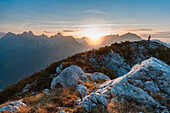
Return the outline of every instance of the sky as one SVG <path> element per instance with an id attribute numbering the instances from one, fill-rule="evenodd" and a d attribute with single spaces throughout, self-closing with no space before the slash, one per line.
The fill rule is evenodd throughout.
<path id="1" fill-rule="evenodd" d="M 45 34 L 49 36 L 58 33 L 56 32 L 61 32 L 66 35 L 72 35 L 78 38 L 84 36 L 88 36 L 88 32 L 91 31 L 91 34 L 94 30 L 100 31 L 99 35 L 116 34 L 123 34 L 129 32 L 135 33 L 139 35 L 144 38 L 146 38 L 150 35 L 155 38 L 170 42 L 170 0 L 0 0 L 0 32 L 8 32 L 21 33 L 25 31 L 32 31 L 36 34 Z"/>

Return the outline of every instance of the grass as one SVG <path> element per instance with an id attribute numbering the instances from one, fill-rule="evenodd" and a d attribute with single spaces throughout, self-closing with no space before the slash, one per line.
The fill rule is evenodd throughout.
<path id="1" fill-rule="evenodd" d="M 142 112 L 146 112 L 144 113 L 148 112 L 145 108 L 145 107 L 141 105 L 139 106 L 134 102 L 129 102 L 123 100 L 123 99 L 120 101 L 116 101 L 113 103 L 108 103 L 107 108 L 108 113 L 126 113 L 124 112 L 129 113 L 133 113 Z"/>
<path id="2" fill-rule="evenodd" d="M 50 112 L 54 112 L 58 110 L 57 108 L 60 107 L 66 107 L 68 109 L 73 109 L 75 106 L 75 102 L 78 98 L 78 93 L 75 88 L 59 88 L 53 91 L 49 94 L 41 93 L 37 95 L 28 97 L 26 97 L 22 100 L 27 104 L 27 107 L 25 108 L 21 108 L 21 111 L 19 112 L 27 112 L 25 111 L 29 110 L 29 112 L 41 112 L 39 113 L 44 112 L 42 113 Z"/>

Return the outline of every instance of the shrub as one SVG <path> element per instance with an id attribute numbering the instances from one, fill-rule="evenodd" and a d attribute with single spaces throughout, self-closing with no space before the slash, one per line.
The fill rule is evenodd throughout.
<path id="1" fill-rule="evenodd" d="M 74 64 L 75 63 L 69 62 L 65 62 L 62 66 L 63 70 L 64 69 Z"/>
<path id="2" fill-rule="evenodd" d="M 114 71 L 109 69 L 107 67 L 105 68 L 98 68 L 97 71 L 102 73 L 110 77 L 110 79 L 114 79 L 118 77 L 119 76 L 114 75 Z"/>

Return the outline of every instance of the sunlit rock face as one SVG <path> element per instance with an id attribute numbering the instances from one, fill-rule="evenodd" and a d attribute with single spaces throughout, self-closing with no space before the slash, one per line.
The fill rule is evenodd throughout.
<path id="1" fill-rule="evenodd" d="M 135 101 L 138 103 L 143 104 L 147 107 L 156 109 L 161 112 L 167 112 L 167 106 L 166 101 L 167 103 L 170 93 L 170 66 L 159 60 L 155 58 L 151 57 L 150 59 L 144 61 L 140 64 L 137 64 L 133 67 L 132 68 L 130 72 L 123 76 L 106 82 L 101 85 L 100 85 L 97 87 L 101 89 L 95 92 L 105 95 L 102 93 L 105 92 L 107 92 L 105 94 L 108 99 L 108 97 L 112 98 L 116 98 L 116 100 L 119 100 L 124 99 L 130 101 Z M 165 100 L 159 100 L 158 102 L 156 96 L 159 96 L 163 98 Z M 109 95 L 108 91 L 110 91 L 111 88 L 111 91 Z"/>

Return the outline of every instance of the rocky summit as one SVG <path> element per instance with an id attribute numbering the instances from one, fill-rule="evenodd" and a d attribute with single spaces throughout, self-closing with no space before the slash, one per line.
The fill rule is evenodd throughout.
<path id="1" fill-rule="evenodd" d="M 88 52 L 77 54 L 73 56 L 53 64 L 44 70 L 29 77 L 18 83 L 6 88 L 1 94 L 5 99 L 8 96 L 4 94 L 11 94 L 13 97 L 13 101 L 6 102 L 0 105 L 0 111 L 19 112 L 55 112 L 59 113 L 70 112 L 78 113 L 95 112 L 99 113 L 132 112 L 141 112 L 139 113 L 148 112 L 165 113 L 169 113 L 170 109 L 170 78 L 169 53 L 167 53 L 168 48 L 156 42 L 142 41 L 137 42 L 132 43 L 126 42 L 122 44 L 114 44 L 109 47 L 101 48 L 98 50 L 92 50 Z M 165 60 L 165 53 L 167 58 Z M 12 95 L 13 91 L 16 93 Z M 151 52 L 151 50 L 155 52 Z"/>

